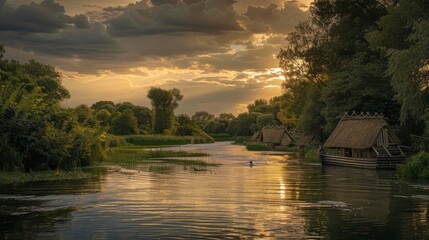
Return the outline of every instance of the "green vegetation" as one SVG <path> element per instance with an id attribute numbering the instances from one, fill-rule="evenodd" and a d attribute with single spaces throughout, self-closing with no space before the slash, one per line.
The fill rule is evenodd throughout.
<path id="1" fill-rule="evenodd" d="M 429 153 L 425 152 L 421 152 L 407 159 L 406 163 L 398 169 L 398 174 L 399 172 L 400 177 L 407 179 L 419 178 L 422 179 L 429 179 Z"/>
<path id="2" fill-rule="evenodd" d="M 159 88 L 151 88 L 148 93 L 147 96 L 151 101 L 152 106 L 154 110 L 154 114 L 153 129 L 154 133 L 158 134 L 165 133 L 166 130 L 172 133 L 175 120 L 174 115 L 174 110 L 179 106 L 177 102 L 183 99 L 183 95 L 181 95 L 179 90 L 175 88 L 170 90 L 166 90 Z"/>
<path id="3" fill-rule="evenodd" d="M 299 152 L 303 150 L 298 146 L 290 146 L 286 148 L 285 151 L 294 152 Z"/>
<path id="4" fill-rule="evenodd" d="M 250 141 L 251 137 L 249 136 L 237 136 L 234 142 L 236 144 L 244 144 Z"/>
<path id="5" fill-rule="evenodd" d="M 134 169 L 138 168 L 142 165 L 149 165 L 145 167 L 150 167 L 152 171 L 157 170 L 162 171 L 160 170 L 166 171 L 172 167 L 167 165 L 173 165 L 186 166 L 193 170 L 192 166 L 193 167 L 199 167 L 218 166 L 221 164 L 213 163 L 209 163 L 205 161 L 201 160 L 177 159 L 180 158 L 195 157 L 199 157 L 210 156 L 206 153 L 197 152 L 175 151 L 149 150 L 138 148 L 134 148 L 121 147 L 117 148 L 113 148 L 109 151 L 108 155 L 108 159 L 104 164 L 109 164 L 118 165 L 125 168 Z"/>
<path id="6" fill-rule="evenodd" d="M 126 135 L 128 136 L 123 136 L 126 142 L 134 145 L 143 146 L 151 146 L 155 145 L 159 146 L 168 145 L 183 145 L 188 144 L 205 143 L 214 142 L 213 138 L 207 139 L 200 136 L 181 136 L 161 135 Z"/>
<path id="7" fill-rule="evenodd" d="M 209 135 L 217 142 L 228 141 L 235 141 L 236 137 L 226 133 L 214 133 L 212 134 Z"/>
<path id="8" fill-rule="evenodd" d="M 50 170 L 45 171 L 35 172 L 26 173 L 22 172 L 0 172 L 0 185 L 12 184 L 29 182 L 46 181 L 57 181 L 81 179 L 94 177 L 94 174 L 80 171 L 82 170 L 68 171 L 55 170 L 57 171 Z"/>
<path id="9" fill-rule="evenodd" d="M 310 7 L 310 19 L 296 26 L 295 31 L 287 36 L 288 46 L 279 52 L 280 67 L 284 69 L 285 79 L 281 101 L 281 107 L 278 116 L 282 123 L 304 134 L 308 133 L 315 134 L 323 140 L 327 137 L 345 112 L 358 112 L 383 113 L 407 145 L 411 144 L 410 134 L 421 135 L 429 135 L 429 117 L 428 113 L 429 99 L 427 68 L 429 33 L 428 28 L 429 8 L 425 1 L 415 0 L 384 1 L 370 0 L 363 4 L 355 1 L 315 0 Z"/>
<path id="10" fill-rule="evenodd" d="M 247 143 L 246 145 L 246 149 L 249 151 L 272 151 L 273 149 L 273 148 L 265 144 L 253 143 Z"/>
<path id="11" fill-rule="evenodd" d="M 304 158 L 307 160 L 314 161 L 318 161 L 320 160 L 320 156 L 319 155 L 316 151 L 316 149 L 310 149 L 306 150 L 304 154 Z"/>
<path id="12" fill-rule="evenodd" d="M 73 109 L 65 109 L 60 107 L 60 102 L 70 97 L 68 90 L 61 85 L 61 74 L 51 66 L 34 61 L 23 64 L 13 61 L 3 59 L 4 48 L 0 45 L 0 113 L 0 171 L 9 172 L 19 178 L 40 179 L 32 172 L 55 170 L 56 174 L 62 170 L 75 170 L 85 166 L 94 166 L 106 159 L 106 150 L 121 146 L 128 146 L 131 150 L 130 144 L 149 146 L 159 146 L 214 142 L 214 139 L 198 126 L 211 119 L 210 114 L 196 114 L 195 122 L 191 120 L 186 124 L 177 124 L 174 115 L 174 109 L 178 108 L 178 103 L 183 97 L 178 89 L 167 90 L 153 88 L 148 92 L 148 96 L 151 100 L 154 111 L 128 102 L 116 104 L 110 101 L 100 101 L 95 103 L 90 107 L 81 104 Z M 191 130 L 185 133 L 179 132 L 180 128 Z M 23 177 L 20 173 L 29 173 L 28 177 Z M 149 135 L 154 132 L 165 135 Z M 145 158 L 156 157 L 145 154 Z M 167 154 L 162 154 L 157 157 L 162 157 Z"/>
<path id="13" fill-rule="evenodd" d="M 98 163 L 105 158 L 104 154 L 106 133 L 103 129 L 96 126 L 92 118 L 82 119 L 89 109 L 79 108 L 76 114 L 60 107 L 60 101 L 70 97 L 69 92 L 61 85 L 61 75 L 51 66 L 32 61 L 22 64 L 16 61 L 4 60 L 0 58 L 0 160 L 0 171 L 23 172 L 40 171 L 52 169 L 73 169 Z M 0 46 L 0 53 L 4 48 Z"/>

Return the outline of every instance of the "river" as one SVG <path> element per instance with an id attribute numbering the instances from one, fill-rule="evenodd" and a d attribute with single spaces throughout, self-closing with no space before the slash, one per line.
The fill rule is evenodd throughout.
<path id="1" fill-rule="evenodd" d="M 393 171 L 379 171 L 326 166 L 300 159 L 297 155 L 272 154 L 246 151 L 244 147 L 225 142 L 212 144 L 188 145 L 171 149 L 199 151 L 210 153 L 209 157 L 198 158 L 223 165 L 193 171 L 182 166 L 163 172 L 135 171 L 118 171 L 100 174 L 99 178 L 74 181 L 42 182 L 9 186 L 0 186 L 0 239 L 429 239 L 429 182 L 410 183 L 399 181 Z M 253 161 L 254 166 L 249 166 L 249 161 Z"/>

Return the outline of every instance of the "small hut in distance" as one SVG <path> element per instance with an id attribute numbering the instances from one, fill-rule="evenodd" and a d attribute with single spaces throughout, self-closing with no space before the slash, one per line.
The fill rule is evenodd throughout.
<path id="1" fill-rule="evenodd" d="M 289 145 L 294 141 L 292 135 L 287 131 L 286 127 L 280 126 L 265 126 L 267 127 L 263 127 L 261 131 L 255 132 L 251 139 L 252 142 L 261 142 L 266 144 L 272 147 L 277 148 L 287 147 Z"/>
<path id="2" fill-rule="evenodd" d="M 372 115 L 363 113 L 359 115 L 355 113 L 349 116 L 346 112 L 336 127 L 326 141 L 323 147 L 332 148 L 339 148 L 339 156 L 321 154 L 322 163 L 328 165 L 338 165 L 371 168 L 394 168 L 405 160 L 405 155 L 399 146 L 400 142 L 386 121 L 382 114 L 377 114 Z"/>
<path id="3" fill-rule="evenodd" d="M 312 145 L 316 145 L 318 146 L 322 144 L 322 143 L 319 137 L 314 134 L 306 134 L 298 139 L 295 143 L 295 145 L 300 147 L 302 149 L 306 147 L 307 146 Z"/>

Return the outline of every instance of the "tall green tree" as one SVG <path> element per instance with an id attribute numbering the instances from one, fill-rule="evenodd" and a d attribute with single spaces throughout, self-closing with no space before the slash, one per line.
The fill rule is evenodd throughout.
<path id="1" fill-rule="evenodd" d="M 396 4 L 389 6 L 387 15 L 381 18 L 378 23 L 380 28 L 375 29 L 367 34 L 367 38 L 375 49 L 380 49 L 388 59 L 388 66 L 387 73 L 391 78 L 392 85 L 397 94 L 396 97 L 401 104 L 400 119 L 403 125 L 412 122 L 429 122 L 428 110 L 429 100 L 428 83 L 429 41 L 429 4 L 423 0 L 398 0 Z M 413 133 L 418 132 L 418 129 L 414 129 Z"/>
<path id="2" fill-rule="evenodd" d="M 366 0 L 362 1 L 346 0 L 315 0 L 310 7 L 310 20 L 299 25 L 293 33 L 288 36 L 289 46 L 279 53 L 280 65 L 284 70 L 286 79 L 283 85 L 283 93 L 282 109 L 279 114 L 282 121 L 286 123 L 294 120 L 299 121 L 313 119 L 314 116 L 321 116 L 321 122 L 324 126 L 325 131 L 328 135 L 345 111 L 382 113 L 394 123 L 398 118 L 398 104 L 394 99 L 394 92 L 390 84 L 390 80 L 385 73 L 388 66 L 386 57 L 378 49 L 374 49 L 369 43 L 366 37 L 367 33 L 377 28 L 377 22 L 389 12 L 387 10 L 395 1 Z M 300 128 L 311 129 L 314 123 L 308 122 L 304 124 L 299 123 Z M 317 105 L 316 97 L 311 95 L 320 93 L 321 103 Z M 309 104 L 316 104 L 317 108 L 307 112 Z M 318 87 L 322 91 L 314 91 L 313 85 Z"/>
<path id="3" fill-rule="evenodd" d="M 180 90 L 175 88 L 168 90 L 152 87 L 148 92 L 147 97 L 151 100 L 151 104 L 154 112 L 153 129 L 154 133 L 164 133 L 165 130 L 172 131 L 173 129 L 175 119 L 174 116 L 174 110 L 179 106 L 178 103 L 184 96 L 180 94 Z"/>

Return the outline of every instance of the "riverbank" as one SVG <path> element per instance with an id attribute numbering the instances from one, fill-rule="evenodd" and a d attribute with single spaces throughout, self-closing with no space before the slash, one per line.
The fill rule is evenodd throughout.
<path id="1" fill-rule="evenodd" d="M 0 185 L 15 184 L 30 182 L 49 181 L 61 181 L 72 180 L 85 179 L 90 178 L 96 176 L 93 174 L 88 172 L 84 172 L 81 170 L 66 171 L 58 170 L 47 170 L 49 171 L 33 172 L 28 173 L 20 172 L 0 172 Z"/>
<path id="2" fill-rule="evenodd" d="M 149 146 L 127 145 L 123 146 L 110 148 L 106 154 L 108 159 L 94 167 L 105 166 L 117 166 L 123 168 L 134 170 L 136 169 L 161 173 L 174 168 L 174 166 L 180 166 L 187 170 L 204 171 L 211 167 L 220 166 L 220 164 L 212 162 L 208 162 L 200 159 L 193 159 L 196 157 L 205 157 L 210 155 L 203 152 L 172 151 L 157 149 L 147 149 L 149 148 L 160 147 L 164 148 L 179 145 L 155 145 Z M 0 185 L 15 184 L 30 182 L 49 181 L 64 181 L 90 178 L 98 176 L 92 171 L 82 171 L 82 169 L 70 170 L 72 171 L 58 170 L 51 170 L 36 172 L 0 172 Z M 192 159 L 185 159 L 187 158 L 194 158 Z"/>

